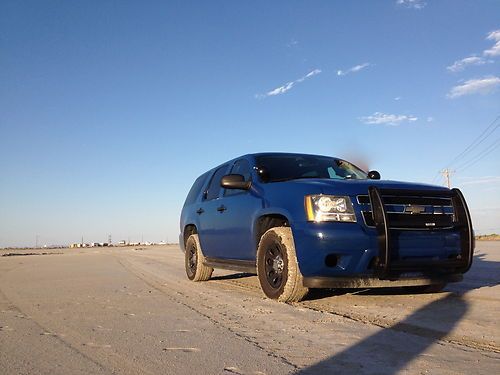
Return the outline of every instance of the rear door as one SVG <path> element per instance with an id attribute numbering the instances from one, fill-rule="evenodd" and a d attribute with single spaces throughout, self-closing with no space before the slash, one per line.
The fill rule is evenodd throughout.
<path id="1" fill-rule="evenodd" d="M 229 163 L 218 168 L 213 174 L 206 190 L 203 194 L 202 200 L 199 206 L 196 210 L 197 215 L 199 215 L 199 222 L 198 231 L 201 247 L 204 255 L 208 257 L 214 257 L 219 258 L 223 257 L 223 252 L 221 248 L 221 244 L 224 230 L 223 224 L 221 218 L 221 199 L 222 189 L 220 185 L 221 178 L 229 172 Z"/>

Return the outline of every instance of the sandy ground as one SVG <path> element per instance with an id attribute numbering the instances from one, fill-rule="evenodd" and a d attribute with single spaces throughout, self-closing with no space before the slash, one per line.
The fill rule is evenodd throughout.
<path id="1" fill-rule="evenodd" d="M 497 320 L 500 309 L 500 242 L 478 242 L 473 267 L 461 283 L 449 285 L 442 294 L 408 294 L 399 289 L 330 291 L 314 291 L 305 302 L 284 305 L 264 298 L 255 276 L 216 270 L 211 281 L 200 283 L 189 282 L 184 274 L 183 255 L 177 246 L 135 248 L 116 248 L 16 251 L 0 250 L 0 374 L 364 374 L 500 374 L 500 331 Z M 10 253 L 24 253 L 24 256 L 2 256 Z"/>

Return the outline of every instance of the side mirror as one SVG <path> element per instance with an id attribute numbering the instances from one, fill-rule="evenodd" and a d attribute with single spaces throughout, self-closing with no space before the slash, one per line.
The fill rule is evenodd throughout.
<path id="1" fill-rule="evenodd" d="M 380 180 L 381 177 L 379 172 L 375 170 L 373 170 L 368 172 L 368 178 L 371 179 L 376 180 Z"/>
<path id="2" fill-rule="evenodd" d="M 251 181 L 245 181 L 244 177 L 242 175 L 238 174 L 230 174 L 222 177 L 221 182 L 221 187 L 225 188 L 226 189 L 237 189 L 246 190 L 250 189 L 251 183 Z"/>

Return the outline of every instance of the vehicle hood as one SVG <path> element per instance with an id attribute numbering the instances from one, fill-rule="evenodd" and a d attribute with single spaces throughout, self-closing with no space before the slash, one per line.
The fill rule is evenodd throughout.
<path id="1" fill-rule="evenodd" d="M 440 191 L 445 191 L 449 189 L 445 187 L 420 183 L 385 180 L 354 180 L 339 180 L 317 179 L 300 179 L 283 182 L 273 183 L 276 184 L 287 184 L 290 188 L 303 190 L 308 192 L 311 194 L 327 194 L 352 195 L 367 194 L 369 186 L 374 186 L 379 188 L 396 189 Z"/>

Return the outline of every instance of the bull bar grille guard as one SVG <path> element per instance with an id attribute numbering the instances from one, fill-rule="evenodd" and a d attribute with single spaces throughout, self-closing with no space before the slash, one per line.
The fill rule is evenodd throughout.
<path id="1" fill-rule="evenodd" d="M 460 190 L 455 188 L 448 191 L 442 191 L 391 189 L 380 189 L 374 186 L 370 186 L 368 191 L 377 237 L 379 253 L 375 268 L 376 275 L 381 279 L 389 279 L 397 273 L 435 270 L 444 270 L 455 273 L 465 273 L 471 267 L 474 248 L 474 238 L 471 217 L 464 198 Z M 403 197 L 449 198 L 453 206 L 453 218 L 451 230 L 458 230 L 460 237 L 460 253 L 455 259 L 430 260 L 426 259 L 396 260 L 391 259 L 391 230 L 405 230 L 401 228 L 392 228 L 384 204 L 384 196 Z"/>

